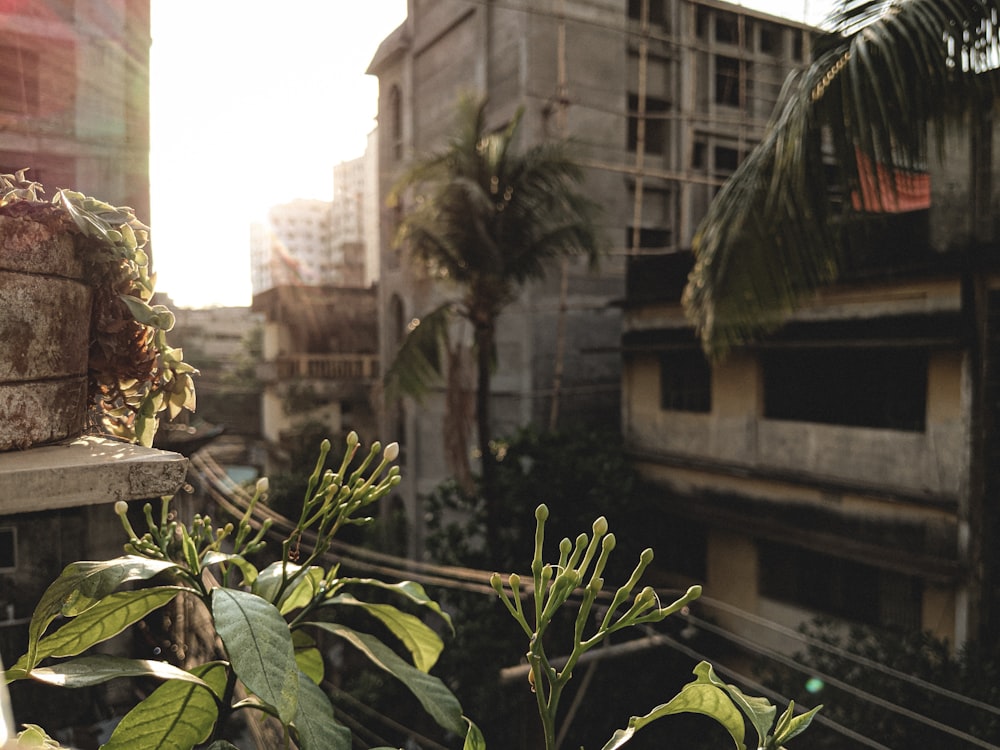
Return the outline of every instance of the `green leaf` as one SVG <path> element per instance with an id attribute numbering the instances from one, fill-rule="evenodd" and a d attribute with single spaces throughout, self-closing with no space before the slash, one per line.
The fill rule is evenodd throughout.
<path id="1" fill-rule="evenodd" d="M 434 631 L 413 615 L 406 613 L 391 605 L 366 603 L 358 600 L 349 594 L 343 594 L 330 599 L 330 604 L 360 607 L 383 623 L 404 645 L 411 654 L 416 667 L 427 673 L 434 665 L 439 657 L 444 645 L 441 639 Z"/>
<path id="2" fill-rule="evenodd" d="M 665 716 L 681 713 L 698 713 L 715 719 L 729 732 L 739 750 L 745 750 L 744 742 L 745 726 L 742 716 L 727 695 L 725 691 L 711 684 L 703 682 L 688 683 L 670 702 L 656 707 L 646 715 L 630 717 L 627 729 L 617 730 L 609 741 L 604 745 L 603 750 L 616 750 L 631 740 L 635 733 L 652 722 Z"/>
<path id="3" fill-rule="evenodd" d="M 441 727 L 460 735 L 466 732 L 467 726 L 458 700 L 440 680 L 412 666 L 375 637 L 355 631 L 335 623 L 319 622 L 312 624 L 345 640 L 361 652 L 377 667 L 392 675 L 402 682 L 419 701 L 426 711 Z"/>
<path id="4" fill-rule="evenodd" d="M 51 622 L 59 615 L 70 617 L 76 616 L 84 612 L 124 583 L 136 580 L 145 580 L 165 571 L 177 568 L 176 563 L 135 556 L 125 556 L 105 561 L 82 561 L 69 564 L 43 594 L 33 614 L 29 627 L 29 643 L 23 666 L 30 671 L 39 661 L 37 656 L 38 642 Z"/>
<path id="5" fill-rule="evenodd" d="M 820 705 L 803 714 L 794 717 L 784 722 L 778 722 L 781 728 L 780 732 L 776 730 L 773 744 L 777 747 L 781 747 L 789 740 L 806 730 L 815 716 L 823 706 Z M 786 712 L 786 716 L 794 712 L 794 702 L 791 702 Z"/>
<path id="6" fill-rule="evenodd" d="M 428 595 L 422 586 L 418 583 L 410 581 L 405 581 L 393 584 L 370 578 L 343 578 L 340 582 L 345 585 L 350 584 L 357 584 L 377 588 L 404 596 L 417 605 L 424 607 L 433 612 L 443 619 L 454 633 L 454 629 L 450 615 L 441 609 L 440 605 Z"/>
<path id="7" fill-rule="evenodd" d="M 147 750 L 189 750 L 209 737 L 218 718 L 217 697 L 224 693 L 227 677 L 226 665 L 216 662 L 198 667 L 193 673 L 204 681 L 200 684 L 171 680 L 158 688 L 122 718 L 107 743 L 101 746 L 101 750 L 133 750 L 138 747 Z"/>
<path id="8" fill-rule="evenodd" d="M 322 655 L 316 646 L 315 640 L 305 630 L 297 629 L 292 632 L 293 643 L 295 650 L 295 657 L 297 665 L 317 685 L 321 684 L 324 677 L 324 664 Z"/>
<path id="9" fill-rule="evenodd" d="M 76 656 L 92 646 L 116 635 L 151 612 L 173 600 L 183 588 L 177 587 L 159 587 L 155 588 L 115 592 L 61 627 L 55 632 L 38 643 L 36 658 L 39 662 L 49 656 L 60 657 Z M 22 658 L 7 671 L 8 682 L 26 675 L 26 656 Z"/>
<path id="10" fill-rule="evenodd" d="M 312 566 L 300 576 L 292 586 L 284 592 L 279 603 L 280 610 L 283 615 L 305 606 L 320 594 L 320 586 L 325 576 L 324 570 L 316 566 Z"/>
<path id="11" fill-rule="evenodd" d="M 74 688 L 94 686 L 119 677 L 147 677 L 163 680 L 180 680 L 201 683 L 199 679 L 188 672 L 166 662 L 151 660 L 135 659 L 106 655 L 93 655 L 70 660 L 48 667 L 35 668 L 28 674 L 31 678 L 44 683 L 61 687 Z"/>
<path id="12" fill-rule="evenodd" d="M 747 696 L 735 686 L 723 682 L 715 675 L 714 670 L 709 663 L 704 661 L 695 666 L 694 673 L 697 677 L 696 683 L 702 683 L 711 684 L 725 691 L 740 710 L 747 716 L 758 735 L 759 741 L 758 745 L 762 745 L 774 723 L 777 708 L 764 698 Z"/>
<path id="13" fill-rule="evenodd" d="M 335 720 L 332 704 L 326 694 L 305 674 L 299 671 L 299 698 L 298 709 L 293 724 L 301 750 L 352 750 L 352 735 L 350 731 Z"/>
<path id="14" fill-rule="evenodd" d="M 229 554 L 216 551 L 212 551 L 205 554 L 202 561 L 203 566 L 230 564 L 235 566 L 239 569 L 243 576 L 244 583 L 251 587 L 257 579 L 258 573 L 256 567 L 240 555 Z"/>
<path id="15" fill-rule="evenodd" d="M 463 750 L 486 750 L 486 743 L 481 731 L 475 723 L 466 718 L 468 728 L 464 744 L 463 745 Z"/>
<path id="16" fill-rule="evenodd" d="M 298 669 L 295 662 L 293 643 L 288 625 L 276 607 L 255 594 L 231 589 L 215 589 L 212 593 L 211 606 L 216 629 L 225 646 L 234 670 L 249 690 L 262 700 L 274 706 L 280 718 L 287 726 L 295 716 L 298 697 Z"/>

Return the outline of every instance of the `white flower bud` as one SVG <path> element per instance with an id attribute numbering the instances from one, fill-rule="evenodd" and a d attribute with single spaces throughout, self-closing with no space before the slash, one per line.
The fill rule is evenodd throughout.
<path id="1" fill-rule="evenodd" d="M 267 493 L 269 489 L 269 481 L 267 476 L 258 479 L 256 485 L 256 489 L 257 493 L 262 495 Z"/>
<path id="2" fill-rule="evenodd" d="M 120 516 L 125 515 L 128 510 L 128 503 L 122 500 L 120 500 L 115 503 L 114 509 L 116 514 Z"/>
<path id="3" fill-rule="evenodd" d="M 393 442 L 385 447 L 383 454 L 385 460 L 390 462 L 396 460 L 399 454 L 399 447 L 398 442 Z"/>

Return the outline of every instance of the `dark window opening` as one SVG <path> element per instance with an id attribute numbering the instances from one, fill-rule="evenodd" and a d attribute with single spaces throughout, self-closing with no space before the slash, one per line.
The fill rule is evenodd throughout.
<path id="1" fill-rule="evenodd" d="M 772 542 L 762 542 L 759 546 L 760 591 L 763 596 L 833 616 L 869 625 L 911 629 L 919 629 L 921 621 L 921 584 L 916 578 L 857 562 L 805 549 Z"/>
<path id="2" fill-rule="evenodd" d="M 687 350 L 665 353 L 660 358 L 660 374 L 661 410 L 670 410 L 706 413 L 711 411 L 711 367 L 701 350 Z"/>
<path id="3" fill-rule="evenodd" d="M 642 227 L 639 231 L 639 241 L 638 248 L 655 249 L 661 249 L 670 247 L 672 240 L 672 233 L 670 229 L 666 228 L 654 228 Z M 626 247 L 633 247 L 633 241 L 634 227 L 626 227 Z"/>
<path id="4" fill-rule="evenodd" d="M 920 432 L 925 429 L 927 384 L 928 380 L 928 352 L 921 349 L 902 349 L 835 348 L 829 349 L 785 350 L 766 352 L 762 358 L 764 377 L 764 413 L 768 418 L 862 427 L 903 430 Z"/>
<path id="5" fill-rule="evenodd" d="M 714 147 L 714 165 L 716 170 L 730 172 L 735 171 L 739 164 L 740 158 L 737 149 L 720 146 Z"/>
<path id="6" fill-rule="evenodd" d="M 12 527 L 0 527 L 0 571 L 12 571 L 16 569 L 17 565 L 17 539 L 16 528 Z"/>
<path id="7" fill-rule="evenodd" d="M 774 24 L 763 22 L 760 24 L 759 37 L 759 48 L 762 53 L 774 55 L 780 54 L 781 50 L 782 33 L 779 27 Z"/>
<path id="8" fill-rule="evenodd" d="M 398 86 L 393 86 L 390 92 L 390 115 L 391 119 L 390 132 L 393 158 L 397 160 L 402 158 L 403 153 L 402 120 L 402 99 L 400 90 Z"/>
<path id="9" fill-rule="evenodd" d="M 707 36 L 707 31 L 710 17 L 708 9 L 703 6 L 699 5 L 696 12 L 696 36 L 703 39 Z"/>
<path id="10" fill-rule="evenodd" d="M 707 147 L 704 142 L 695 142 L 693 146 L 692 155 L 692 168 L 699 169 L 704 169 L 706 166 L 706 160 L 705 162 Z"/>
<path id="11" fill-rule="evenodd" d="M 741 103 L 741 61 L 737 59 L 723 56 L 716 56 L 715 61 L 716 70 L 715 75 L 715 103 L 738 107 Z"/>
<path id="12" fill-rule="evenodd" d="M 669 104 L 666 100 L 652 97 L 647 97 L 645 101 L 646 112 L 645 123 L 645 153 L 660 154 L 665 153 L 667 142 L 667 119 L 662 115 L 669 110 Z M 639 97 L 634 94 L 629 94 L 628 150 L 634 152 L 638 147 L 638 127 L 639 119 L 638 115 Z"/>
<path id="13" fill-rule="evenodd" d="M 739 40 L 739 22 L 736 14 L 724 12 L 718 12 L 715 17 L 715 37 L 716 41 L 724 43 L 737 44 Z"/>
<path id="14" fill-rule="evenodd" d="M 665 26 L 667 22 L 666 15 L 666 5 L 665 0 L 649 0 L 648 18 L 651 25 L 656 25 Z M 632 20 L 641 21 L 641 8 L 642 0 L 628 0 L 628 18 Z"/>

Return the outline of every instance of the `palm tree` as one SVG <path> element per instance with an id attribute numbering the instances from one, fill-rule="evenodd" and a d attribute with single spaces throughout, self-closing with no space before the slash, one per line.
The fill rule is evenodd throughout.
<path id="1" fill-rule="evenodd" d="M 843 227 L 873 205 L 834 198 L 860 195 L 871 183 L 866 164 L 890 165 L 887 175 L 924 168 L 933 144 L 930 131 L 940 137 L 970 114 L 987 113 L 998 90 L 996 70 L 1000 61 L 1000 0 L 841 0 L 824 25 L 828 32 L 816 39 L 812 64 L 790 77 L 763 141 L 751 152 L 713 201 L 693 240 L 695 263 L 683 299 L 707 351 L 719 353 L 775 329 L 808 293 L 836 278 Z M 882 183 L 886 206 L 901 186 L 891 178 Z"/>
<path id="2" fill-rule="evenodd" d="M 991 169 L 992 109 L 1000 91 L 1000 0 L 841 0 L 824 25 L 829 30 L 816 41 L 812 63 L 788 81 L 767 133 L 720 191 L 698 229 L 693 244 L 695 263 L 684 294 L 684 304 L 707 352 L 717 355 L 776 329 L 809 292 L 836 279 L 843 242 L 869 212 L 889 209 L 906 187 L 902 171 L 923 169 L 936 141 L 942 158 L 945 132 L 965 128 L 975 157 Z M 997 237 L 974 236 L 968 246 L 962 288 L 970 356 L 970 428 L 969 487 L 962 518 L 973 533 L 968 552 L 971 603 L 981 636 L 990 637 L 1000 619 L 1000 554 L 995 549 L 995 534 L 1000 532 L 1000 509 L 992 498 L 1000 484 L 1000 474 L 989 464 L 988 447 L 1000 440 L 1000 416 L 987 396 L 989 362 L 986 272 L 982 250 Z M 973 220 L 988 218 L 988 185 L 972 185 Z"/>
<path id="3" fill-rule="evenodd" d="M 478 448 L 482 459 L 482 489 L 487 508 L 487 531 L 491 537 L 500 525 L 491 493 L 494 489 L 490 397 L 498 318 L 527 282 L 544 278 L 551 260 L 585 254 L 593 265 L 604 246 L 595 225 L 596 205 L 577 190 L 584 173 L 571 156 L 571 144 L 565 140 L 544 142 L 519 151 L 515 148 L 523 109 L 501 131 L 486 130 L 486 100 L 464 97 L 459 101 L 456 127 L 443 150 L 416 161 L 399 179 L 389 197 L 392 203 L 408 192 L 410 209 L 403 217 L 396 240 L 455 296 L 421 318 L 404 340 L 386 376 L 387 387 L 418 397 L 436 381 L 447 380 L 448 410 L 446 433 L 462 437 L 461 398 L 455 392 L 463 380 L 456 370 L 462 360 L 448 335 L 450 321 L 457 317 L 471 326 L 475 368 L 475 416 Z"/>

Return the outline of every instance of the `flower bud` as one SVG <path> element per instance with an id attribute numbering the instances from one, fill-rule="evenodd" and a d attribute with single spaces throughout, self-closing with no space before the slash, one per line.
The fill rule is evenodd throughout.
<path id="1" fill-rule="evenodd" d="M 593 533 L 597 536 L 604 535 L 608 530 L 609 526 L 607 520 L 603 515 L 594 521 L 593 528 Z"/>
<path id="2" fill-rule="evenodd" d="M 383 458 L 387 461 L 391 462 L 396 460 L 399 454 L 399 447 L 398 442 L 393 442 L 385 447 L 383 454 Z"/>
<path id="3" fill-rule="evenodd" d="M 262 495 L 267 493 L 269 490 L 269 482 L 268 477 L 265 476 L 258 479 L 256 485 L 256 489 L 257 493 Z"/>
<path id="4" fill-rule="evenodd" d="M 125 515 L 128 510 L 128 503 L 122 500 L 120 500 L 115 503 L 114 508 L 116 514 L 120 516 Z"/>
<path id="5" fill-rule="evenodd" d="M 549 510 L 545 504 L 540 504 L 536 509 L 535 513 L 535 517 L 537 521 L 546 521 L 549 516 Z"/>

